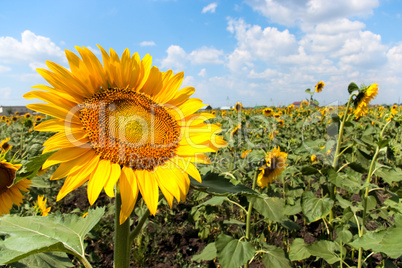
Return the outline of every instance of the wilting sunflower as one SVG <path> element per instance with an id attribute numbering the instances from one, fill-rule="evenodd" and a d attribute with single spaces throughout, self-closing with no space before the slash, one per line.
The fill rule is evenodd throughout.
<path id="1" fill-rule="evenodd" d="M 234 135 L 236 135 L 241 129 L 241 123 L 239 123 L 238 126 L 237 126 L 231 131 L 230 135 L 230 139 L 232 139 Z"/>
<path id="2" fill-rule="evenodd" d="M 43 216 L 47 216 L 51 209 L 51 207 L 47 207 L 46 205 L 47 201 L 47 198 L 44 198 L 44 195 L 40 196 L 37 196 L 37 202 L 35 203 L 35 207 L 39 212 Z"/>
<path id="3" fill-rule="evenodd" d="M 322 81 L 321 81 L 317 83 L 315 87 L 315 92 L 319 93 L 320 92 L 321 92 L 323 88 L 325 85 L 326 84 Z"/>
<path id="4" fill-rule="evenodd" d="M 16 172 L 21 165 L 17 164 L 13 164 L 7 161 L 0 155 L 0 216 L 4 214 L 8 214 L 14 203 L 16 206 L 21 204 L 24 197 L 21 192 L 27 192 L 32 181 L 25 179 L 21 180 L 15 184 L 13 184 L 14 182 Z"/>
<path id="5" fill-rule="evenodd" d="M 273 114 L 273 110 L 270 108 L 266 108 L 263 110 L 263 114 L 266 116 L 271 116 Z"/>
<path id="6" fill-rule="evenodd" d="M 260 172 L 258 175 L 257 180 L 258 185 L 262 188 L 266 187 L 275 180 L 275 179 L 279 177 L 283 170 L 285 170 L 286 166 L 287 157 L 287 153 L 281 152 L 279 147 L 276 148 L 274 148 L 272 152 L 268 152 L 266 156 L 265 155 L 265 159 L 264 163 L 260 169 L 259 168 Z"/>
<path id="7" fill-rule="evenodd" d="M 28 104 L 29 109 L 55 117 L 39 124 L 34 130 L 59 132 L 44 142 L 44 153 L 58 149 L 43 165 L 43 169 L 56 164 L 61 164 L 50 179 L 66 179 L 57 197 L 58 201 L 75 189 L 87 182 L 87 192 L 90 205 L 94 204 L 103 188 L 108 196 L 113 197 L 115 184 L 119 182 L 122 201 L 120 223 L 124 222 L 130 215 L 134 207 L 139 191 L 153 216 L 156 213 L 160 188 L 171 207 L 174 198 L 178 201 L 185 199 L 190 183 L 189 176 L 201 182 L 201 177 L 194 163 L 211 163 L 204 153 L 216 151 L 227 144 L 220 136 L 214 135 L 221 131 L 220 125 L 203 122 L 216 116 L 209 113 L 194 113 L 204 106 L 201 100 L 189 97 L 195 92 L 194 87 L 187 87 L 179 90 L 184 76 L 183 72 L 174 75 L 172 71 L 162 72 L 156 67 L 151 67 L 151 58 L 148 54 L 141 60 L 138 53 L 131 55 L 127 48 L 120 58 L 112 48 L 108 54 L 102 47 L 98 46 L 102 53 L 103 65 L 88 48 L 76 47 L 81 57 L 67 50 L 66 54 L 70 70 L 52 62 L 45 62 L 50 70 L 38 69 L 39 73 L 44 77 L 51 86 L 39 85 L 33 87 L 45 91 L 32 91 L 24 95 L 27 99 L 38 98 L 48 103 Z"/>
<path id="8" fill-rule="evenodd" d="M 234 109 L 238 112 L 240 112 L 242 110 L 243 106 L 240 102 L 237 102 L 234 107 Z"/>
<path id="9" fill-rule="evenodd" d="M 356 119 L 357 119 L 364 115 L 368 113 L 368 106 L 371 100 L 375 98 L 377 96 L 378 92 L 378 87 L 377 83 L 374 83 L 364 90 L 361 91 L 357 96 L 354 102 L 355 106 L 355 109 L 354 114 L 356 115 Z"/>

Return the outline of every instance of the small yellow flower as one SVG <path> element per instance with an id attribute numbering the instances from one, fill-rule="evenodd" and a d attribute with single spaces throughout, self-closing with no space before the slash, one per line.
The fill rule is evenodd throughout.
<path id="1" fill-rule="evenodd" d="M 12 148 L 12 144 L 11 146 L 8 142 L 10 141 L 10 138 L 8 138 L 4 139 L 4 140 L 0 142 L 0 153 L 4 153 L 8 151 Z"/>
<path id="2" fill-rule="evenodd" d="M 328 156 L 331 152 L 331 150 L 327 150 L 327 154 Z"/>
<path id="3" fill-rule="evenodd" d="M 319 81 L 315 87 L 315 92 L 319 93 L 319 91 L 320 93 L 325 85 L 326 84 L 322 81 L 320 81 L 320 83 Z"/>
<path id="4" fill-rule="evenodd" d="M 252 150 L 247 150 L 243 152 L 241 156 L 242 159 L 246 158 L 247 156 Z"/>
<path id="5" fill-rule="evenodd" d="M 44 195 L 37 197 L 37 201 L 35 205 L 35 207 L 42 215 L 43 216 L 47 216 L 51 209 L 51 207 L 46 207 L 47 198 L 44 198 Z"/>
<path id="6" fill-rule="evenodd" d="M 315 155 L 311 155 L 310 160 L 311 158 L 311 162 L 315 162 L 317 160 L 317 156 Z"/>
<path id="7" fill-rule="evenodd" d="M 238 102 L 234 105 L 236 106 L 234 107 L 237 112 L 240 112 L 242 110 L 243 106 L 240 102 Z"/>

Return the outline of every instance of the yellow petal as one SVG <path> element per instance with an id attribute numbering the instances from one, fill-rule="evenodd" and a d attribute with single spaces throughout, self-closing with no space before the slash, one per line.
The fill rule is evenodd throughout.
<path id="1" fill-rule="evenodd" d="M 121 175 L 121 169 L 119 164 L 115 163 L 111 163 L 111 172 L 108 180 L 104 188 L 106 194 L 110 197 L 114 197 L 114 187 L 116 183 L 119 179 Z"/>
<path id="2" fill-rule="evenodd" d="M 84 154 L 90 152 L 88 151 L 93 149 L 86 149 L 75 147 L 71 148 L 65 148 L 61 149 L 50 156 L 45 162 L 42 166 L 42 169 L 45 169 L 53 165 L 63 162 L 65 162 L 73 160 L 79 157 Z"/>
<path id="3" fill-rule="evenodd" d="M 137 180 L 132 169 L 131 168 L 123 167 L 121 174 L 120 180 L 119 181 L 119 185 L 121 196 L 122 203 L 121 207 L 120 218 L 120 224 L 124 223 L 131 214 L 136 202 L 138 195 L 138 190 L 139 192 Z"/>
<path id="4" fill-rule="evenodd" d="M 159 196 L 159 191 L 157 181 L 154 174 L 146 170 L 136 170 L 135 175 L 138 181 L 139 188 L 141 192 L 143 198 L 149 210 L 152 215 L 155 215 L 157 208 Z"/>
<path id="5" fill-rule="evenodd" d="M 50 179 L 53 180 L 60 179 L 65 177 L 85 167 L 92 159 L 96 157 L 96 155 L 94 151 L 89 149 L 88 153 L 85 154 L 73 160 L 63 163 L 61 163 L 59 167 L 55 171 Z"/>
<path id="6" fill-rule="evenodd" d="M 87 188 L 88 198 L 90 205 L 94 204 L 106 183 L 109 178 L 111 170 L 111 162 L 107 160 L 100 160 L 96 170 L 90 178 L 89 181 Z"/>

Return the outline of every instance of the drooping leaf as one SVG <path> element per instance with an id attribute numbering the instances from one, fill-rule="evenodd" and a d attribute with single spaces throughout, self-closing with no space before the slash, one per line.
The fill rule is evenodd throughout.
<path id="1" fill-rule="evenodd" d="M 76 256 L 85 257 L 84 246 L 84 240 L 85 236 L 99 221 L 104 213 L 104 208 L 98 208 L 94 210 L 90 210 L 87 216 L 83 218 L 73 214 L 62 215 L 60 214 L 52 214 L 46 217 L 33 216 L 29 217 L 20 217 L 9 215 L 4 216 L 0 218 L 0 234 L 7 236 L 4 240 L 0 240 L 0 264 L 5 264 L 15 262 L 33 254 L 54 251 L 58 251 L 67 252 Z"/>
<path id="2" fill-rule="evenodd" d="M 210 243 L 204 248 L 200 254 L 195 255 L 192 257 L 192 261 L 199 262 L 200 262 L 203 260 L 205 260 L 206 261 L 215 259 L 217 256 L 217 252 L 215 244 L 215 242 L 211 242 L 213 243 Z"/>
<path id="3" fill-rule="evenodd" d="M 307 248 L 307 246 L 302 238 L 295 238 L 290 247 L 289 253 L 289 257 L 291 261 L 297 261 L 305 259 L 310 257 L 311 255 Z"/>
<path id="4" fill-rule="evenodd" d="M 284 268 L 291 267 L 291 265 L 289 260 L 285 255 L 284 251 L 280 248 L 272 245 L 268 245 L 264 247 L 264 251 L 265 251 L 262 257 L 262 262 L 264 263 L 265 267 L 279 267 Z"/>
<path id="5" fill-rule="evenodd" d="M 251 243 L 247 241 L 235 239 L 227 235 L 222 234 L 218 236 L 216 242 L 215 240 L 215 244 L 217 251 L 217 255 L 221 264 L 223 268 L 239 267 L 247 263 L 255 254 L 255 250 Z"/>
<path id="6" fill-rule="evenodd" d="M 316 198 L 312 192 L 307 191 L 302 194 L 302 200 L 301 202 L 303 214 L 306 216 L 309 221 L 309 222 L 313 222 L 327 216 L 330 212 L 334 203 L 334 201 L 329 198 L 325 197 L 321 198 Z"/>
<path id="7" fill-rule="evenodd" d="M 238 195 L 236 194 L 245 195 L 249 195 L 256 196 L 259 194 L 247 186 L 240 184 L 234 185 L 227 179 L 223 176 L 218 174 L 209 172 L 204 176 L 202 178 L 202 184 L 190 177 L 191 186 L 195 189 L 202 192 L 206 192 L 215 195 L 225 195 L 223 196 L 232 195 Z"/>
<path id="8" fill-rule="evenodd" d="M 359 87 L 353 82 L 351 82 L 348 87 L 348 90 L 349 94 L 353 93 L 355 91 L 359 90 Z"/>

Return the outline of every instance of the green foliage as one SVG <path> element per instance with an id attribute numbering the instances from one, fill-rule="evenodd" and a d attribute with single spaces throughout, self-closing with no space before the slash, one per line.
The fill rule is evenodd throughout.
<path id="1" fill-rule="evenodd" d="M 71 214 L 64 215 L 54 214 L 44 217 L 33 216 L 29 217 L 3 216 L 0 220 L 0 233 L 7 236 L 4 240 L 0 241 L 0 264 L 6 264 L 18 261 L 30 255 L 40 253 L 55 251 L 65 252 L 81 258 L 85 259 L 85 250 L 84 239 L 86 234 L 97 224 L 104 213 L 104 208 L 99 208 L 95 210 L 90 210 L 86 218 Z"/>
<path id="2" fill-rule="evenodd" d="M 217 237 L 215 244 L 217 251 L 217 255 L 221 264 L 223 268 L 228 267 L 240 267 L 246 263 L 254 256 L 255 250 L 251 243 L 247 241 L 231 238 L 233 237 L 226 235 L 222 234 Z"/>

